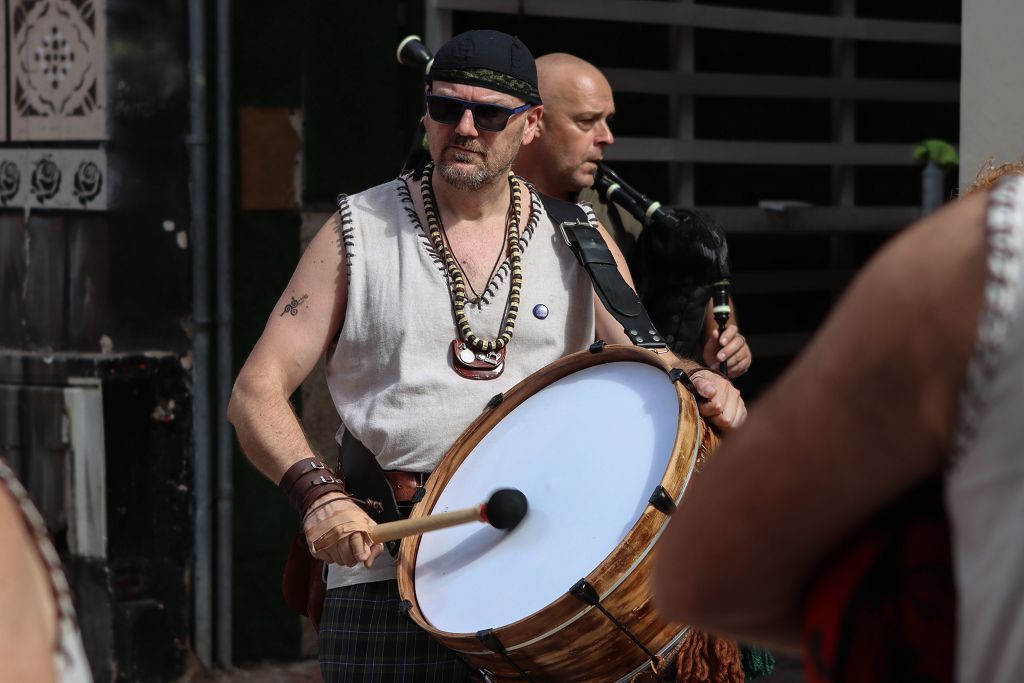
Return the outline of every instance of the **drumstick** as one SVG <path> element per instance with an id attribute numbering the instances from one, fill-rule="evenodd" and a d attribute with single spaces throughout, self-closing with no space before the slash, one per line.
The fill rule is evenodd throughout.
<path id="1" fill-rule="evenodd" d="M 517 489 L 507 488 L 495 491 L 485 503 L 481 503 L 473 507 L 429 515 L 420 518 L 400 520 L 377 525 L 369 533 L 373 543 L 386 542 L 425 532 L 477 521 L 488 523 L 497 529 L 510 530 L 516 527 L 527 513 L 528 505 L 525 495 Z"/>

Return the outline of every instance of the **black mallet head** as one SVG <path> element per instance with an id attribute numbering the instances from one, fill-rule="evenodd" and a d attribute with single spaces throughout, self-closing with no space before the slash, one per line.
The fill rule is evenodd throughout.
<path id="1" fill-rule="evenodd" d="M 524 494 L 517 489 L 509 488 L 496 490 L 483 505 L 483 520 L 499 530 L 510 530 L 516 527 L 525 516 L 528 510 L 528 503 Z"/>

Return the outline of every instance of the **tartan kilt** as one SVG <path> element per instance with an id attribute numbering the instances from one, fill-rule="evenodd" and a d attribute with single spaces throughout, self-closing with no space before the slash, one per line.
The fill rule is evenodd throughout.
<path id="1" fill-rule="evenodd" d="M 348 681 L 386 682 L 399 681 L 432 683 L 470 681 L 472 670 L 449 649 L 439 643 L 399 610 L 400 597 L 396 579 L 331 589 L 327 592 L 318 636 L 318 653 L 322 677 L 325 683 Z"/>

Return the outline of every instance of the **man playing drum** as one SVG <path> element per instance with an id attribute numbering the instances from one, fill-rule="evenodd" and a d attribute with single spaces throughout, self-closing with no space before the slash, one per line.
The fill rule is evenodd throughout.
<path id="1" fill-rule="evenodd" d="M 543 111 L 533 57 L 518 39 L 494 31 L 473 31 L 454 37 L 439 50 L 427 78 L 425 123 L 432 159 L 420 181 L 409 175 L 337 201 L 339 209 L 309 245 L 235 384 L 227 412 L 246 454 L 263 474 L 284 488 L 301 514 L 311 554 L 329 563 L 328 592 L 319 633 L 319 654 L 324 680 L 464 679 L 469 669 L 400 614 L 394 561 L 366 535 L 374 524 L 313 452 L 287 399 L 326 353 L 328 386 L 343 423 L 342 448 L 358 438 L 393 481 L 422 481 L 489 400 L 542 367 L 599 339 L 627 344 L 627 335 L 597 300 L 591 282 L 553 226 L 537 196 L 509 170 L 520 147 L 533 141 Z M 747 415 L 742 399 L 730 382 L 690 361 L 679 361 L 705 398 L 700 413 L 721 430 L 738 426 Z M 608 241 L 624 278 L 631 283 L 617 247 Z"/>
<path id="2" fill-rule="evenodd" d="M 545 101 L 545 114 L 538 124 L 534 141 L 521 149 L 514 164 L 516 172 L 534 184 L 540 192 L 558 198 L 591 203 L 599 221 L 611 232 L 617 246 L 627 257 L 644 227 L 634 217 L 623 212 L 592 188 L 599 162 L 603 160 L 605 148 L 615 143 L 610 124 L 616 110 L 612 90 L 605 76 L 593 65 L 573 55 L 553 52 L 536 60 L 540 91 Z M 735 323 L 727 326 L 720 340 L 709 300 L 699 340 L 694 338 L 694 356 L 699 355 L 705 364 L 716 368 L 720 362 L 727 362 L 729 378 L 735 378 L 745 373 L 753 360 L 749 346 Z"/>

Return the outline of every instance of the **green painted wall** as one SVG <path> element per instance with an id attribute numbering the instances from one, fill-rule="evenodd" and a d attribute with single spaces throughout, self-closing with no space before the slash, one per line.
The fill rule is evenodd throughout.
<path id="1" fill-rule="evenodd" d="M 235 4 L 233 94 L 236 119 L 239 108 L 257 106 L 301 109 L 303 117 L 303 207 L 314 210 L 329 210 L 338 192 L 353 193 L 394 177 L 401 165 L 420 106 L 421 76 L 395 62 L 394 52 L 400 38 L 422 25 L 422 3 L 385 0 L 371 3 L 322 0 L 250 0 Z M 235 454 L 234 601 L 234 653 L 236 661 L 299 656 L 301 621 L 284 606 L 280 586 L 287 549 L 298 526 L 297 516 L 277 490 L 252 467 L 238 448 Z M 293 211 L 237 211 L 234 222 L 234 352 L 236 372 L 250 352 L 299 258 L 301 217 L 298 207 Z"/>

